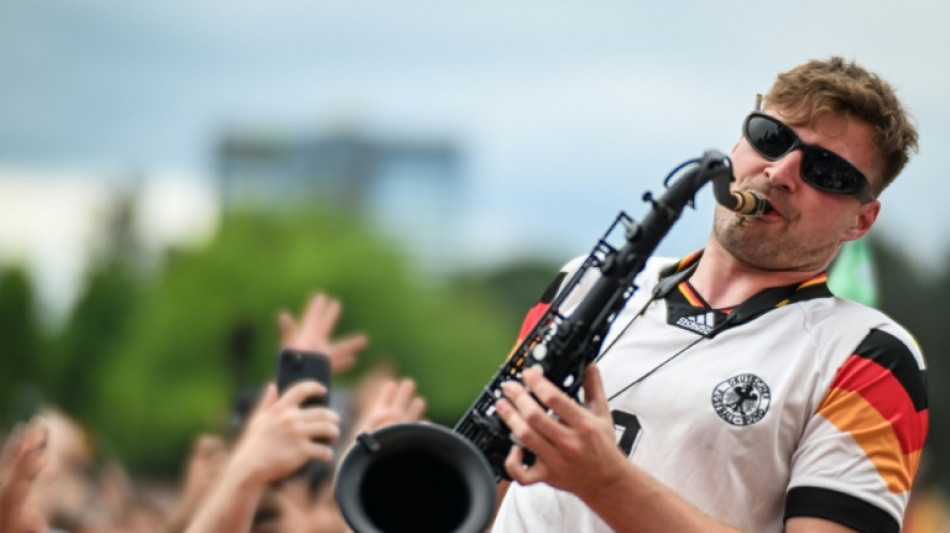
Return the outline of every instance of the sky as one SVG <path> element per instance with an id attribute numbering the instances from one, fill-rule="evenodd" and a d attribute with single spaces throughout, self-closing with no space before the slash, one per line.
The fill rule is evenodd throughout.
<path id="1" fill-rule="evenodd" d="M 930 270 L 943 269 L 948 243 L 944 152 L 950 145 L 950 36 L 945 29 L 950 3 L 936 1 L 804 0 L 792 3 L 681 1 L 484 1 L 476 3 L 417 0 L 383 2 L 306 0 L 84 0 L 0 0 L 0 211 L 1 237 L 32 242 L 38 234 L 74 239 L 67 212 L 23 191 L 21 180 L 74 181 L 76 191 L 95 186 L 89 175 L 140 176 L 162 193 L 153 202 L 168 202 L 166 217 L 186 233 L 182 220 L 207 229 L 209 216 L 193 213 L 183 218 L 181 205 L 213 211 L 211 150 L 221 132 L 235 126 L 315 131 L 349 128 L 381 135 L 450 138 L 464 151 L 464 175 L 457 215 L 461 260 L 488 265 L 530 253 L 565 259 L 587 252 L 619 210 L 643 214 L 642 192 L 658 190 L 667 171 L 710 148 L 727 152 L 737 140 L 742 119 L 778 73 L 809 59 L 838 55 L 855 60 L 893 83 L 920 130 L 920 152 L 882 198 L 884 206 L 875 230 Z M 697 213 L 686 213 L 659 249 L 666 255 L 680 255 L 702 246 L 708 234 L 713 202 L 711 189 L 700 195 Z M 59 265 L 76 265 L 64 255 L 86 247 L 46 244 L 50 280 Z M 14 215 L 10 207 L 26 203 L 35 208 Z"/>

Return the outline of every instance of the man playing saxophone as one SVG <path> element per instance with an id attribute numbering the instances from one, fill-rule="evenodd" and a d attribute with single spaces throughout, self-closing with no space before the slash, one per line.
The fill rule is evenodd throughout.
<path id="1" fill-rule="evenodd" d="M 493 525 L 496 531 L 646 532 L 773 531 L 804 532 L 899 531 L 927 431 L 928 411 L 923 357 L 908 331 L 882 313 L 832 295 L 826 286 L 826 270 L 843 243 L 861 238 L 871 229 L 882 207 L 878 196 L 899 174 L 917 143 L 917 133 L 890 85 L 851 61 L 835 58 L 806 63 L 778 76 L 760 108 L 746 117 L 731 156 L 736 190 L 751 191 L 767 199 L 767 209 L 759 216 L 741 216 L 718 206 L 706 248 L 679 260 L 651 259 L 635 281 L 640 289 L 617 316 L 595 363 L 589 366 L 583 382 L 583 404 L 576 403 L 535 369 L 524 370 L 521 381 L 508 381 L 495 407 L 516 440 L 535 455 L 527 462 L 522 446 L 513 446 L 504 467 L 516 484 L 500 488 L 504 498 Z M 568 275 L 579 267 L 576 260 L 564 267 Z"/>

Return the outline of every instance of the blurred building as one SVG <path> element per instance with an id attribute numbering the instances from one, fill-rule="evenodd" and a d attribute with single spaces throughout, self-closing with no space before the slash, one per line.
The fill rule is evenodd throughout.
<path id="1" fill-rule="evenodd" d="M 431 273 L 444 273 L 455 255 L 458 229 L 456 215 L 460 203 L 461 157 L 459 149 L 448 140 L 391 140 L 358 133 L 342 131 L 319 135 L 271 135 L 249 132 L 231 132 L 224 136 L 217 147 L 216 162 L 222 190 L 222 206 L 223 210 L 284 210 L 289 208 L 330 207 L 356 213 L 409 252 L 424 270 Z"/>

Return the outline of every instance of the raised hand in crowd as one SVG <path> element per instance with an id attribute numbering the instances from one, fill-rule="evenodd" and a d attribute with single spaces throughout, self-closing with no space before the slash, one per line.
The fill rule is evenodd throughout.
<path id="1" fill-rule="evenodd" d="M 357 424 L 360 432 L 370 433 L 389 425 L 420 421 L 425 413 L 426 405 L 424 399 L 417 395 L 416 384 L 412 379 L 404 378 L 398 380 L 390 377 L 381 377 L 367 384 L 368 388 L 365 408 L 361 410 Z"/>
<path id="2" fill-rule="evenodd" d="M 28 425 L 15 428 L 7 440 L 0 454 L 0 533 L 41 533 L 47 531 L 48 525 L 46 519 L 36 507 L 30 504 L 30 497 L 34 481 L 49 459 L 47 451 L 48 429 L 41 420 L 36 419 Z"/>
<path id="3" fill-rule="evenodd" d="M 337 339 L 330 339 L 342 311 L 341 302 L 319 291 L 310 298 L 298 323 L 289 311 L 279 312 L 278 319 L 282 347 L 325 354 L 330 358 L 332 374 L 343 373 L 354 365 L 360 352 L 368 346 L 368 337 L 361 333 L 350 334 Z"/>
<path id="4" fill-rule="evenodd" d="M 260 404 L 250 419 L 217 481 L 186 531 L 197 533 L 249 531 L 255 510 L 268 485 L 289 475 L 310 460 L 328 462 L 333 460 L 333 451 L 329 444 L 339 437 L 339 417 L 334 411 L 321 407 L 300 407 L 306 398 L 327 394 L 325 386 L 315 381 L 304 381 L 296 384 L 279 397 L 276 386 L 272 384 L 267 386 Z"/>
<path id="5" fill-rule="evenodd" d="M 168 516 L 163 531 L 169 533 L 184 531 L 210 491 L 226 463 L 228 456 L 228 445 L 222 438 L 214 435 L 207 434 L 197 437 L 186 465 L 181 493 L 177 504 Z"/>

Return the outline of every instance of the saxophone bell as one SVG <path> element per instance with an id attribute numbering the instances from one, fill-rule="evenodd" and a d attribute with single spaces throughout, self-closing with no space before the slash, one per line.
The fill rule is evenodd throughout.
<path id="1" fill-rule="evenodd" d="M 433 424 L 409 423 L 384 427 L 370 434 L 360 434 L 340 466 L 334 489 L 336 499 L 346 522 L 357 533 L 392 533 L 428 531 L 437 532 L 480 533 L 487 527 L 494 514 L 497 495 L 495 482 L 490 465 L 476 446 L 447 428 Z"/>

